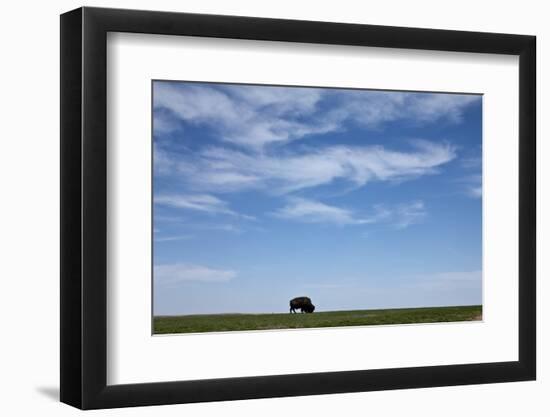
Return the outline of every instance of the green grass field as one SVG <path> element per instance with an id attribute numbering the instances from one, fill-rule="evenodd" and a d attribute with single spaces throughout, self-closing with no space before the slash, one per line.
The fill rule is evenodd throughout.
<path id="1" fill-rule="evenodd" d="M 482 306 L 457 306 L 450 307 L 409 308 L 397 309 L 316 312 L 312 314 L 224 314 L 169 316 L 155 316 L 154 321 L 154 334 L 161 334 L 211 332 L 280 329 L 354 326 L 423 323 L 452 322 L 481 320 L 482 312 Z"/>

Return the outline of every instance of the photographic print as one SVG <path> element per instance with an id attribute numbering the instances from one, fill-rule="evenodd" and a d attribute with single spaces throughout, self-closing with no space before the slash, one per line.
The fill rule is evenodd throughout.
<path id="1" fill-rule="evenodd" d="M 153 208 L 153 334 L 166 334 L 456 322 L 482 320 L 482 95 L 467 93 L 425 92 L 154 80 L 152 84 Z"/>

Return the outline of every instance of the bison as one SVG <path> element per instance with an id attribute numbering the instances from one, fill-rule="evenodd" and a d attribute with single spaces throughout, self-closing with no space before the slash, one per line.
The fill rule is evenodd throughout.
<path id="1" fill-rule="evenodd" d="M 302 313 L 313 313 L 315 309 L 315 307 L 312 303 L 310 298 L 306 297 L 297 297 L 291 300 L 290 301 L 290 313 L 296 313 L 296 309 L 300 309 Z"/>

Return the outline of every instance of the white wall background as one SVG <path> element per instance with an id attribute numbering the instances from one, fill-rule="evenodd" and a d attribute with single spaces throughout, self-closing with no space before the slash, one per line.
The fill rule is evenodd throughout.
<path id="1" fill-rule="evenodd" d="M 0 300 L 2 339 L 0 346 L 0 409 L 3 415 L 76 415 L 78 411 L 58 402 L 59 276 L 59 186 L 59 14 L 82 5 L 77 1 L 62 0 L 55 2 L 10 2 L 3 5 L 1 22 L 0 111 L 1 118 L 0 187 L 3 199 L 0 208 L 0 264 L 3 289 Z M 85 5 L 272 17 L 407 26 L 533 34 L 538 36 L 538 161 L 539 259 L 538 272 L 539 354 L 538 381 L 534 382 L 291 398 L 97 411 L 94 415 L 168 416 L 185 414 L 189 416 L 280 416 L 306 412 L 319 417 L 346 413 L 395 416 L 519 415 L 540 416 L 547 415 L 549 407 L 546 394 L 550 389 L 550 362 L 547 357 L 550 341 L 550 329 L 546 320 L 550 313 L 549 305 L 542 302 L 550 297 L 550 286 L 545 278 L 550 274 L 550 257 L 543 258 L 550 248 L 550 224 L 541 214 L 550 210 L 550 190 L 543 185 L 550 177 L 550 166 L 542 163 L 550 158 L 550 147 L 541 140 L 548 131 L 548 124 L 542 117 L 550 92 L 544 73 L 548 73 L 550 54 L 550 27 L 547 23 L 545 3 L 537 0 L 509 1 L 500 0 L 447 2 L 432 0 L 370 2 L 347 0 L 334 2 L 283 0 L 272 1 L 228 0 L 158 0 L 88 1 Z"/>

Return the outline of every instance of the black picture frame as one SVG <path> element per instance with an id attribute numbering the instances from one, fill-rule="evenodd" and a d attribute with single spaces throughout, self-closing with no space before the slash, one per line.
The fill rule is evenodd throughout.
<path id="1" fill-rule="evenodd" d="M 82 409 L 107 408 L 352 392 L 534 380 L 536 376 L 536 93 L 536 40 L 533 36 L 303 21 L 243 17 L 95 8 L 84 7 L 61 15 L 61 307 L 61 401 Z M 517 55 L 519 59 L 519 293 L 519 361 L 299 374 L 118 385 L 107 385 L 107 267 L 107 180 L 106 41 L 108 32 L 120 32 L 328 44 Z"/>

